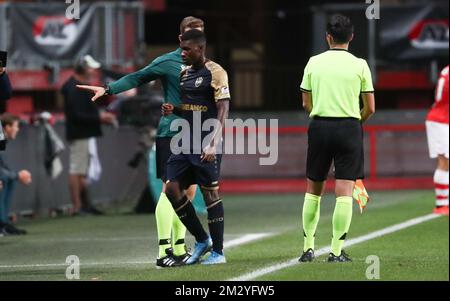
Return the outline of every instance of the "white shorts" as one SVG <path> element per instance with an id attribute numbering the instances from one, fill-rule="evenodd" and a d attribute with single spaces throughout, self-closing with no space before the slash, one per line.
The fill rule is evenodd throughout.
<path id="1" fill-rule="evenodd" d="M 444 155 L 448 160 L 449 156 L 449 126 L 450 125 L 431 121 L 426 121 L 426 128 L 428 144 L 430 158 L 436 158 L 440 155 Z"/>

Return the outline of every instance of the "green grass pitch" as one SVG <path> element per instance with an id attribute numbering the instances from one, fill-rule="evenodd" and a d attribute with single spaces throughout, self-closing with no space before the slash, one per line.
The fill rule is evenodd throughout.
<path id="1" fill-rule="evenodd" d="M 0 280 L 66 280 L 66 256 L 75 255 L 80 259 L 80 280 L 226 280 L 299 257 L 303 242 L 301 227 L 302 194 L 267 195 L 225 195 L 225 242 L 232 242 L 251 234 L 265 234 L 263 238 L 225 248 L 228 264 L 213 266 L 199 265 L 157 270 L 154 264 L 157 253 L 157 244 L 155 220 L 154 215 L 131 215 L 113 211 L 102 217 L 65 217 L 50 219 L 24 220 L 19 225 L 28 230 L 29 235 L 16 237 L 0 237 Z M 380 261 L 380 280 L 449 280 L 449 217 L 439 217 L 393 233 L 345 248 L 354 261 L 346 264 L 327 264 L 325 255 L 319 256 L 314 263 L 294 265 L 256 278 L 255 280 L 366 280 L 367 256 L 376 254 Z M 418 217 L 430 214 L 434 203 L 433 191 L 371 192 L 371 200 L 366 211 L 361 215 L 355 203 L 352 224 L 347 238 L 354 238 Z M 335 200 L 330 194 L 323 198 L 321 205 L 321 216 L 316 237 L 316 250 L 329 245 L 331 236 L 331 220 Z M 188 233 L 187 240 L 189 247 L 193 244 L 193 238 Z"/>

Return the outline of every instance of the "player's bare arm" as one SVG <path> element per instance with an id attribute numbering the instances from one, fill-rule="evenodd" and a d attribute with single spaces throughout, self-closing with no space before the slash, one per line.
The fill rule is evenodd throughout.
<path id="1" fill-rule="evenodd" d="M 211 143 L 203 150 L 202 157 L 202 161 L 212 162 L 215 158 L 216 152 L 216 148 L 218 144 L 221 140 L 225 120 L 228 116 L 229 110 L 229 99 L 222 99 L 224 100 L 219 100 L 216 104 L 218 114 L 217 118 L 219 122 L 219 126 L 215 130 Z"/>
<path id="2" fill-rule="evenodd" d="M 308 114 L 311 113 L 313 106 L 312 100 L 311 93 L 307 92 L 302 92 L 302 105 L 305 110 Z"/>
<path id="3" fill-rule="evenodd" d="M 364 122 L 368 120 L 375 112 L 375 100 L 374 93 L 362 93 L 363 107 L 362 111 L 361 112 L 361 121 Z"/>

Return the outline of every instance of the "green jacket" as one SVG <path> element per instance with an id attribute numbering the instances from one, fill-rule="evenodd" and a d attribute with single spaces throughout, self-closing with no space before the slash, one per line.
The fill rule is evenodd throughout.
<path id="1" fill-rule="evenodd" d="M 149 82 L 157 79 L 161 80 L 164 91 L 164 100 L 166 103 L 170 103 L 176 106 L 180 105 L 180 75 L 183 65 L 180 47 L 177 50 L 163 55 L 157 58 L 146 67 L 138 71 L 125 76 L 118 80 L 108 85 L 110 94 L 117 94 L 130 89 L 135 88 Z M 172 114 L 168 116 L 162 116 L 160 119 L 157 133 L 157 137 L 172 137 L 178 132 L 174 131 L 170 131 L 170 125 L 173 120 L 179 118 L 176 114 Z"/>

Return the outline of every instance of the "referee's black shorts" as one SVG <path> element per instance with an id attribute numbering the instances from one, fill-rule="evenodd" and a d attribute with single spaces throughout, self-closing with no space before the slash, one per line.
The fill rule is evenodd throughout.
<path id="1" fill-rule="evenodd" d="M 167 179 L 167 164 L 168 160 L 172 153 L 170 147 L 170 142 L 172 138 L 170 137 L 157 137 L 156 140 L 156 172 L 157 178 L 162 179 L 165 183 Z"/>
<path id="2" fill-rule="evenodd" d="M 329 172 L 332 162 L 334 161 L 336 179 L 351 180 L 364 179 L 364 162 L 363 139 L 363 133 L 362 126 L 359 120 L 354 118 L 336 118 L 314 117 L 309 126 L 308 131 L 307 173 L 307 178 L 316 182 L 325 181 Z"/>

